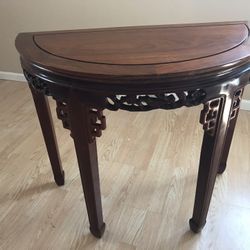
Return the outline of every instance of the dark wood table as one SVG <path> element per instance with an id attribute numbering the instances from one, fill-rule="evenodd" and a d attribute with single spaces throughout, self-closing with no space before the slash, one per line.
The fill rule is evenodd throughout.
<path id="1" fill-rule="evenodd" d="M 173 109 L 185 106 L 189 107 L 204 104 L 200 117 L 200 122 L 203 126 L 204 132 L 193 215 L 190 221 L 190 227 L 195 232 L 199 232 L 205 224 L 208 210 L 217 173 L 221 173 L 225 170 L 230 146 L 238 114 L 244 86 L 249 83 L 250 71 L 250 49 L 249 30 L 247 22 L 234 22 L 232 23 L 219 23 L 197 24 L 96 29 L 31 33 L 22 33 L 17 36 L 16 47 L 20 54 L 22 68 L 31 90 L 43 133 L 56 183 L 60 185 L 64 185 L 64 173 L 62 168 L 48 102 L 46 96 L 52 96 L 57 102 L 57 115 L 65 128 L 70 130 L 75 145 L 90 225 L 90 230 L 94 236 L 101 237 L 104 232 L 105 226 L 103 220 L 97 158 L 96 137 L 100 137 L 107 124 L 103 112 L 104 108 L 115 111 L 120 109 L 130 111 L 147 111 L 155 109 Z"/>

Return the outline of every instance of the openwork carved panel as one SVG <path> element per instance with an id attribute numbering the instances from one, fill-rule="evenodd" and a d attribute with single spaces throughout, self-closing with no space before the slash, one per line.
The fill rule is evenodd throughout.
<path id="1" fill-rule="evenodd" d="M 102 130 L 106 129 L 106 119 L 104 115 L 103 116 L 103 112 L 104 111 L 92 108 L 90 109 L 89 110 L 88 118 L 89 120 L 89 142 L 93 142 L 96 136 L 97 137 L 101 137 L 102 133 Z"/>
<path id="2" fill-rule="evenodd" d="M 231 120 L 235 118 L 237 115 L 239 111 L 240 107 L 241 99 L 242 99 L 243 89 L 241 89 L 237 91 L 234 96 L 233 99 L 232 107 L 230 117 Z"/>
<path id="3" fill-rule="evenodd" d="M 200 119 L 200 123 L 203 124 L 203 128 L 206 132 L 212 136 L 214 135 L 215 131 L 218 121 L 220 109 L 222 102 L 223 98 L 221 97 L 217 98 L 216 98 L 209 101 L 204 104 L 204 108 L 201 112 Z"/>
<path id="4" fill-rule="evenodd" d="M 202 89 L 198 89 L 193 91 L 187 91 L 172 93 L 164 93 L 149 95 L 116 95 L 107 97 L 107 103 L 106 108 L 112 110 L 116 110 L 121 109 L 131 111 L 146 111 L 156 109 L 173 109 L 178 108 L 184 106 L 193 106 L 201 104 L 206 96 L 206 92 Z"/>

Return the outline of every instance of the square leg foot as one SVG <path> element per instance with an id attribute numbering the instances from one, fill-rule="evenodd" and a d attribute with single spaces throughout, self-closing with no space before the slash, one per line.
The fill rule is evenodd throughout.
<path id="1" fill-rule="evenodd" d="M 223 174 L 226 168 L 226 164 L 227 163 L 223 164 L 220 165 L 217 173 L 219 174 Z"/>
<path id="2" fill-rule="evenodd" d="M 60 186 L 64 185 L 65 181 L 65 175 L 63 170 L 61 174 L 54 177 L 54 179 L 57 185 Z"/>
<path id="3" fill-rule="evenodd" d="M 94 237 L 95 236 L 97 238 L 101 238 L 104 233 L 105 229 L 105 225 L 106 226 L 104 222 L 101 227 L 98 229 L 91 227 L 90 226 L 90 231 Z"/>
<path id="4" fill-rule="evenodd" d="M 198 225 L 193 219 L 192 217 L 189 221 L 190 228 L 194 233 L 198 233 L 201 232 L 201 231 L 205 225 L 206 223 L 206 222 L 202 225 Z"/>

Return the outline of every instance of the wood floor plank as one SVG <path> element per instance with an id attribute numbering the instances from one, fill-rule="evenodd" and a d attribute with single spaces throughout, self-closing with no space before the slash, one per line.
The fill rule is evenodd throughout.
<path id="1" fill-rule="evenodd" d="M 159 110 L 142 113 L 131 113 L 124 111 L 115 112 L 105 111 L 107 119 L 107 128 L 97 142 L 104 215 L 106 231 L 102 239 L 98 240 L 89 233 L 89 226 L 73 144 L 68 131 L 63 129 L 60 121 L 56 119 L 54 101 L 50 99 L 66 180 L 64 187 L 57 187 L 53 180 L 49 162 L 32 99 L 26 84 L 0 80 L 0 232 L 0 250 L 50 249 L 61 250 L 75 249 L 134 250 L 154 249 L 207 250 L 250 249 L 249 231 L 250 217 L 250 112 L 241 110 L 236 128 L 226 172 L 217 178 L 206 225 L 201 234 L 194 234 L 189 230 L 188 221 L 192 213 L 202 135 L 203 131 L 198 121 L 201 106 L 168 111 Z"/>

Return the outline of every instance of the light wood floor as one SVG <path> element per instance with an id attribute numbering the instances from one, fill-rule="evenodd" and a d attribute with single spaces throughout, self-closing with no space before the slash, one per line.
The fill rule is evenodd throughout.
<path id="1" fill-rule="evenodd" d="M 140 249 L 196 249 L 207 250 L 250 249 L 250 147 L 249 143 L 250 133 L 250 112 L 241 111 L 235 133 L 227 170 L 222 176 L 218 176 L 206 226 L 200 235 L 189 232 L 188 220 L 192 214 L 200 148 L 203 130 L 198 122 L 200 107 L 190 109 L 184 108 L 173 111 L 155 111 L 146 113 L 106 112 L 108 128 L 98 142 L 100 173 L 104 216 L 106 224 L 106 231 L 102 239 L 98 240 L 89 234 L 87 216 L 73 144 L 68 131 L 63 129 L 60 121 L 54 119 L 59 142 L 63 165 L 66 175 L 66 185 L 59 188 L 54 183 L 40 129 L 30 94 L 26 84 L 0 80 L 0 249 L 6 250 L 49 249 L 119 249 L 123 250 Z"/>

